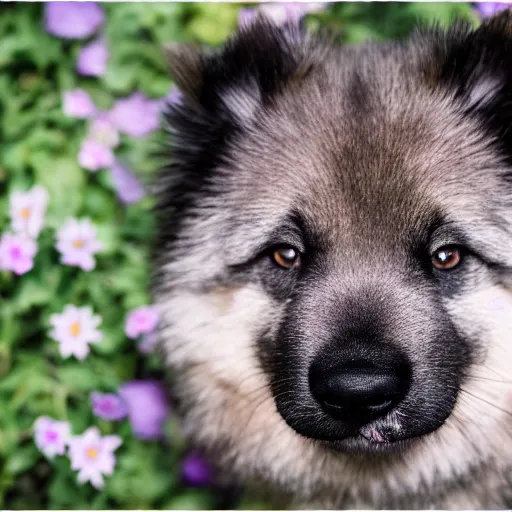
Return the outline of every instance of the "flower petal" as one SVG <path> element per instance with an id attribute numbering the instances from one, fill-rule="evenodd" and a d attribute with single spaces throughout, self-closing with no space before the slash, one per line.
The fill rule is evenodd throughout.
<path id="1" fill-rule="evenodd" d="M 105 15 L 102 7 L 95 2 L 75 2 L 59 1 L 57 2 L 47 2 L 44 7 L 44 19 L 45 29 L 51 34 L 62 38 L 77 39 L 83 39 L 90 36 L 104 23 Z"/>

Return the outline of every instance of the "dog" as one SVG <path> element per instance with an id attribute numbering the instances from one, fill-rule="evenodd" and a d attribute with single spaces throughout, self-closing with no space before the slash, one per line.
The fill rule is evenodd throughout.
<path id="1" fill-rule="evenodd" d="M 264 489 L 294 508 L 387 508 L 500 509 L 512 505 L 512 67 L 512 12 L 506 11 L 475 28 L 458 21 L 450 28 L 420 28 L 403 41 L 341 45 L 327 34 L 309 32 L 301 25 L 277 26 L 263 17 L 238 31 L 221 49 L 210 51 L 172 43 L 166 49 L 171 73 L 181 92 L 181 101 L 167 107 L 164 124 L 170 155 L 155 181 L 157 227 L 153 280 L 154 298 L 162 313 L 161 352 L 172 375 L 185 435 L 210 454 L 223 478 Z"/>

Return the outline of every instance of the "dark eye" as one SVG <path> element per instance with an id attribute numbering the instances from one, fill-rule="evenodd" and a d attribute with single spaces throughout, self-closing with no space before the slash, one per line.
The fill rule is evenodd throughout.
<path id="1" fill-rule="evenodd" d="M 287 269 L 291 269 L 300 266 L 301 260 L 299 251 L 293 247 L 289 246 L 282 246 L 273 250 L 271 255 L 274 262 L 282 268 Z"/>
<path id="2" fill-rule="evenodd" d="M 451 270 L 457 267 L 461 263 L 462 259 L 462 255 L 460 249 L 454 246 L 448 246 L 441 248 L 434 253 L 432 257 L 432 262 L 435 268 L 441 270 Z"/>

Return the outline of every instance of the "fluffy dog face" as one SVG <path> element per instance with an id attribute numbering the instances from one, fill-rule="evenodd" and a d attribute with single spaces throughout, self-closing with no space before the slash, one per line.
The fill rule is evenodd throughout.
<path id="1" fill-rule="evenodd" d="M 307 497 L 326 495 L 328 504 L 361 503 L 371 506 L 392 506 L 411 493 L 422 507 L 434 487 L 442 504 L 479 469 L 501 474 L 512 454 L 512 386 L 506 382 L 507 366 L 512 360 L 512 210 L 510 108 L 512 25 L 508 12 L 473 32 L 466 28 L 419 34 L 405 43 L 354 47 L 335 47 L 292 28 L 278 29 L 263 20 L 237 35 L 219 54 L 202 55 L 183 47 L 170 49 L 171 68 L 185 99 L 167 112 L 173 140 L 172 163 L 158 181 L 159 238 L 154 288 L 165 318 L 162 333 L 165 359 L 177 372 L 177 386 L 188 432 L 242 477 L 261 478 Z M 456 502 L 462 506 L 495 503 L 481 497 Z"/>

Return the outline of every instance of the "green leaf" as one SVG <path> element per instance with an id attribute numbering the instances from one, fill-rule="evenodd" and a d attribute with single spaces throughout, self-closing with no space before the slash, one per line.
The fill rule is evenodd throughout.
<path id="1" fill-rule="evenodd" d="M 164 507 L 165 509 L 174 510 L 206 510 L 211 509 L 214 503 L 212 497 L 205 493 L 197 490 L 186 490 L 176 496 L 167 502 Z"/>
<path id="2" fill-rule="evenodd" d="M 15 452 L 7 458 L 7 461 L 5 465 L 5 471 L 12 476 L 16 476 L 31 468 L 37 461 L 40 457 L 40 454 L 34 444 L 30 444 L 17 448 Z"/>
<path id="3" fill-rule="evenodd" d="M 46 270 L 46 272 L 38 274 L 34 271 L 28 274 L 24 278 L 20 279 L 17 287 L 17 291 L 13 298 L 15 302 L 16 312 L 23 313 L 35 306 L 39 306 L 50 303 L 54 294 L 55 289 L 60 277 L 59 269 L 54 267 Z"/>
<path id="4" fill-rule="evenodd" d="M 139 71 L 139 65 L 137 65 L 130 67 L 117 62 L 111 62 L 109 65 L 106 73 L 100 80 L 103 86 L 109 89 L 114 93 L 120 95 L 128 95 L 134 89 L 138 79 Z"/>
<path id="5" fill-rule="evenodd" d="M 151 444 L 131 439 L 119 450 L 118 465 L 114 474 L 107 483 L 106 492 L 112 497 L 130 504 L 130 508 L 138 507 L 142 503 L 153 503 L 163 497 L 174 485 L 172 473 L 168 464 L 159 456 L 161 449 L 156 443 Z"/>
<path id="6" fill-rule="evenodd" d="M 54 157 L 51 153 L 40 151 L 34 151 L 28 158 L 34 170 L 35 182 L 45 187 L 49 194 L 50 200 L 46 220 L 48 226 L 54 229 L 60 227 L 68 216 L 77 216 L 81 209 L 84 199 L 84 189 L 86 182 L 86 172 L 80 168 L 75 158 L 67 156 Z"/>

